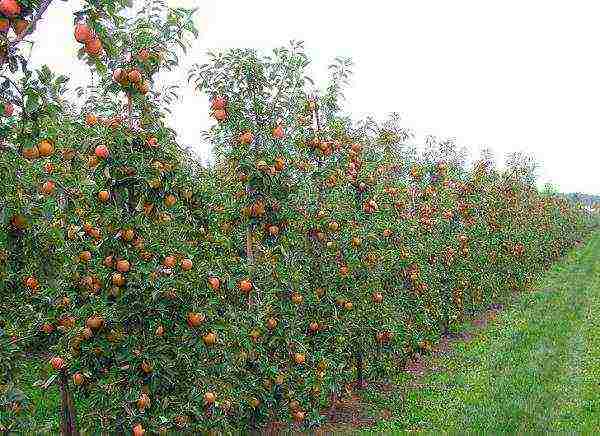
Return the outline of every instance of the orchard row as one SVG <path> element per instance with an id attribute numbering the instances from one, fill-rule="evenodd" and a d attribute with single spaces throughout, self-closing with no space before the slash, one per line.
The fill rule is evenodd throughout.
<path id="1" fill-rule="evenodd" d="M 67 395 L 60 426 L 90 431 L 156 433 L 175 431 L 243 431 L 272 421 L 288 421 L 299 427 L 313 427 L 324 421 L 323 413 L 349 392 L 396 370 L 415 351 L 426 351 L 457 322 L 532 286 L 536 275 L 588 234 L 591 225 L 583 212 L 567 201 L 537 192 L 528 161 L 513 161 L 501 172 L 486 154 L 470 168 L 450 141 L 430 142 L 423 152 L 414 151 L 409 133 L 393 116 L 384 123 L 351 121 L 340 107 L 351 64 L 340 58 L 332 65 L 330 79 L 323 91 L 313 87 L 307 71 L 309 60 L 300 42 L 274 51 L 270 57 L 239 48 L 210 56 L 209 62 L 190 70 L 190 82 L 209 96 L 214 125 L 203 135 L 213 148 L 216 163 L 203 167 L 178 142 L 165 120 L 169 104 L 154 73 L 172 67 L 183 30 L 195 33 L 188 14 L 156 3 L 127 20 L 118 9 L 100 19 L 89 4 L 75 22 L 75 39 L 86 47 L 82 56 L 93 57 L 94 86 L 85 94 L 83 106 L 68 104 L 53 92 L 59 80 L 39 71 L 18 83 L 41 97 L 34 108 L 13 95 L 6 101 L 0 150 L 2 230 L 0 249 L 2 368 L 19 383 L 23 360 L 44 362 L 59 374 L 58 382 Z M 35 429 L 35 421 L 17 400 L 9 409 L 13 430 Z"/>

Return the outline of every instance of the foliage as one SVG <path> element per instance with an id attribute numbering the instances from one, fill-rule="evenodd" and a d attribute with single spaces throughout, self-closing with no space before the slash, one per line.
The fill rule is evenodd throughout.
<path id="1" fill-rule="evenodd" d="M 453 141 L 428 137 L 424 153 L 417 153 L 395 113 L 381 124 L 371 118 L 356 123 L 342 112 L 343 92 L 350 81 L 352 62 L 338 57 L 331 66 L 329 83 L 321 91 L 307 75 L 309 60 L 302 43 L 294 42 L 266 56 L 249 49 L 210 53 L 208 63 L 194 66 L 188 79 L 211 97 L 211 111 L 217 122 L 204 136 L 214 146 L 217 164 L 205 169 L 178 145 L 174 131 L 165 124 L 165 116 L 177 93 L 173 87 L 160 88 L 157 72 L 175 67 L 195 33 L 191 11 L 169 8 L 161 1 L 151 1 L 134 14 L 126 14 L 120 2 L 86 3 L 75 19 L 75 38 L 83 44 L 79 57 L 89 62 L 94 77 L 89 87 L 77 90 L 79 101 L 66 101 L 67 79 L 44 68 L 30 72 L 25 64 L 4 78 L 2 101 L 18 108 L 2 119 L 0 203 L 0 311 L 3 373 L 16 384 L 22 360 L 60 358 L 65 366 L 59 372 L 71 375 L 79 425 L 87 431 L 237 431 L 275 420 L 293 421 L 299 426 L 314 427 L 324 420 L 320 412 L 345 393 L 389 372 L 416 350 L 430 350 L 432 341 L 468 315 L 531 285 L 534 275 L 587 234 L 592 225 L 577 207 L 554 196 L 541 196 L 533 187 L 536 165 L 515 155 L 504 172 L 497 171 L 488 152 L 471 169 Z M 30 430 L 33 423 L 10 407 L 2 409 L 10 431 Z"/>

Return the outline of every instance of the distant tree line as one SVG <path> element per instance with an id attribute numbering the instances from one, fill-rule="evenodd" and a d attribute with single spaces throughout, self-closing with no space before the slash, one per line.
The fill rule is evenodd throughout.
<path id="1" fill-rule="evenodd" d="M 595 204 L 600 204 L 600 195 L 589 194 L 576 192 L 577 193 L 566 193 L 560 194 L 570 200 L 579 203 L 581 203 L 587 206 L 592 206 Z"/>

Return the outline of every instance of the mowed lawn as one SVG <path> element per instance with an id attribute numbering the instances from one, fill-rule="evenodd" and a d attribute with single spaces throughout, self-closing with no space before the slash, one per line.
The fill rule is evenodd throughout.
<path id="1" fill-rule="evenodd" d="M 402 386 L 385 395 L 372 392 L 365 394 L 370 408 L 383 407 L 392 412 L 393 417 L 376 425 L 367 432 L 390 433 L 419 430 L 436 433 L 557 433 L 600 434 L 600 232 L 596 232 L 586 244 L 576 249 L 549 270 L 537 283 L 538 291 L 519 295 L 513 303 L 484 328 L 467 327 L 473 335 L 472 340 L 453 343 L 450 352 L 426 359 L 427 366 L 435 369 L 412 383 L 407 382 L 407 374 L 401 374 L 396 382 Z"/>

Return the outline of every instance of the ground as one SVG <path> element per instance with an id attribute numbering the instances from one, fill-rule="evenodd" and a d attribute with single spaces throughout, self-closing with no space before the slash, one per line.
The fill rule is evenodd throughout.
<path id="1" fill-rule="evenodd" d="M 386 390 L 370 389 L 363 396 L 362 413 L 366 416 L 387 415 L 387 419 L 379 419 L 377 424 L 368 428 L 367 432 L 389 432 L 419 430 L 449 433 L 469 431 L 476 433 L 570 433 L 587 434 L 600 432 L 600 233 L 596 232 L 586 244 L 574 250 L 539 279 L 535 291 L 517 295 L 509 306 L 500 310 L 490 310 L 465 326 L 459 338 L 443 340 L 434 355 L 413 359 Z"/>

